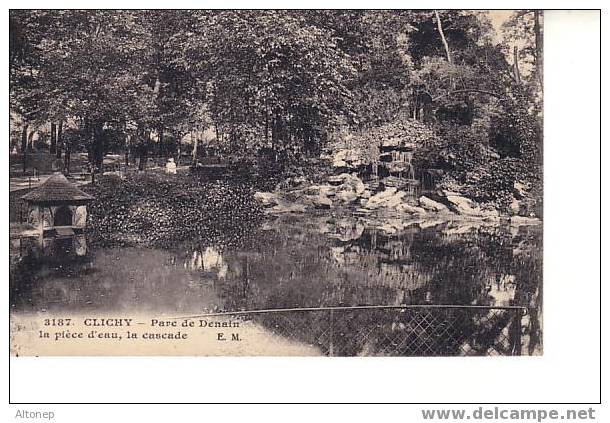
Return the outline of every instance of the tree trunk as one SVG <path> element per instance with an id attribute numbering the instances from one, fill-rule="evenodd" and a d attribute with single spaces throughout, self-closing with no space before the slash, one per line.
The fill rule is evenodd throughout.
<path id="1" fill-rule="evenodd" d="M 267 106 L 265 109 L 265 143 L 267 147 L 269 140 L 269 112 Z"/>
<path id="2" fill-rule="evenodd" d="M 97 121 L 93 123 L 92 156 L 92 163 L 97 171 L 102 171 L 104 153 L 103 136 L 103 122 Z"/>
<path id="3" fill-rule="evenodd" d="M 413 101 L 413 114 L 412 116 L 415 121 L 417 118 L 417 111 L 418 105 L 417 107 L 418 99 L 418 94 L 415 94 L 414 92 Z"/>
<path id="4" fill-rule="evenodd" d="M 27 142 L 27 150 L 29 151 L 33 151 L 33 137 L 36 131 L 30 131 L 28 135 Z"/>
<path id="5" fill-rule="evenodd" d="M 149 139 L 150 135 L 146 130 L 140 129 L 139 132 L 140 137 L 139 150 L 139 154 L 138 171 L 145 171 L 148 158 Z"/>
<path id="6" fill-rule="evenodd" d="M 197 159 L 198 149 L 199 137 L 198 133 L 194 140 L 193 139 L 193 131 L 191 131 L 191 142 L 193 143 L 192 160 L 192 165 L 195 166 L 197 165 Z"/>
<path id="7" fill-rule="evenodd" d="M 158 151 L 159 157 L 165 157 L 164 135 L 164 128 L 163 124 L 160 124 L 158 131 L 158 137 L 159 147 Z"/>
<path id="8" fill-rule="evenodd" d="M 535 49 L 536 53 L 535 62 L 537 75 L 541 90 L 543 90 L 543 37 L 541 29 L 540 21 L 540 17 L 541 11 L 535 9 L 534 14 L 534 21 L 535 43 Z"/>
<path id="9" fill-rule="evenodd" d="M 56 156 L 57 158 L 61 158 L 63 149 L 64 148 L 62 136 L 63 128 L 63 121 L 59 121 L 59 123 L 57 127 L 57 138 L 56 142 L 57 142 L 56 152 Z"/>
<path id="10" fill-rule="evenodd" d="M 180 163 L 182 152 L 182 135 L 175 132 L 173 132 L 173 136 L 175 137 L 177 146 L 176 157 L 176 165 L 180 167 Z"/>
<path id="11" fill-rule="evenodd" d="M 441 23 L 440 17 L 437 10 L 434 11 L 436 17 L 437 29 L 441 38 L 446 54 L 448 63 L 452 63 L 452 60 L 450 52 L 448 43 L 445 36 Z"/>
<path id="12" fill-rule="evenodd" d="M 521 79 L 519 67 L 518 62 L 518 46 L 514 46 L 513 56 L 513 60 L 514 64 L 513 65 L 514 79 L 517 84 L 521 84 Z"/>
<path id="13" fill-rule="evenodd" d="M 129 166 L 129 152 L 131 141 L 131 136 L 129 135 L 127 135 L 125 139 L 124 154 L 124 160 L 126 168 Z"/>
<path id="14" fill-rule="evenodd" d="M 49 153 L 52 155 L 56 154 L 56 141 L 57 129 L 56 125 L 53 121 L 51 124 L 50 134 L 50 138 Z"/>
<path id="15" fill-rule="evenodd" d="M 22 162 L 23 172 L 25 175 L 27 164 L 27 156 L 28 134 L 28 129 L 29 125 L 25 122 L 24 124 L 21 135 L 21 148 Z"/>
<path id="16" fill-rule="evenodd" d="M 82 124 L 82 137 L 86 142 L 87 153 L 89 164 L 93 167 L 93 141 L 90 118 L 84 117 Z"/>
<path id="17" fill-rule="evenodd" d="M 64 173 L 67 175 L 71 174 L 70 173 L 70 169 L 71 149 L 71 142 L 68 140 L 66 140 L 65 144 L 64 165 Z"/>

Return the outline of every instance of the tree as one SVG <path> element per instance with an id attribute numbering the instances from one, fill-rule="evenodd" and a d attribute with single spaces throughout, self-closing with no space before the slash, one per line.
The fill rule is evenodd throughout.
<path id="1" fill-rule="evenodd" d="M 23 172 L 26 173 L 28 146 L 28 129 L 31 125 L 40 121 L 40 117 L 44 110 L 40 73 L 40 69 L 42 65 L 42 57 L 39 46 L 44 36 L 44 16 L 39 12 L 20 10 L 11 10 L 9 16 L 9 76 L 10 110 L 21 117 L 22 130 L 21 135 L 21 152 Z"/>
<path id="2" fill-rule="evenodd" d="M 284 11 L 251 12 L 247 11 L 199 12 L 189 39 L 185 44 L 183 64 L 187 64 L 192 57 L 198 64 L 189 66 L 201 81 L 206 81 L 206 98 L 212 120 L 222 141 L 230 146 L 247 149 L 268 146 L 281 154 L 303 150 L 315 151 L 324 137 L 325 128 L 333 124 L 338 115 L 349 113 L 348 106 L 350 95 L 345 82 L 355 73 L 348 57 L 337 48 L 336 41 L 328 31 L 310 24 L 303 13 Z"/>
<path id="3" fill-rule="evenodd" d="M 502 28 L 507 44 L 511 44 L 518 49 L 518 53 L 516 59 L 520 62 L 519 67 L 525 70 L 526 81 L 530 84 L 535 84 L 537 90 L 543 91 L 543 12 L 539 10 L 520 10 L 514 12 L 508 20 L 504 23 Z"/>

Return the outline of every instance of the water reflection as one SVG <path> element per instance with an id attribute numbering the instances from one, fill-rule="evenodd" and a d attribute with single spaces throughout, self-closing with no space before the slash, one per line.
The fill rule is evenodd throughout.
<path id="1" fill-rule="evenodd" d="M 200 270 L 208 272 L 214 272 L 218 278 L 223 279 L 226 277 L 228 269 L 227 265 L 224 261 L 222 256 L 215 247 L 207 247 L 202 251 L 193 251 L 191 259 L 184 262 L 184 268 L 188 270 Z"/>
<path id="2" fill-rule="evenodd" d="M 238 249 L 224 249 L 212 245 L 158 250 L 131 248 L 94 250 L 86 260 L 44 265 L 19 274 L 11 298 L 12 308 L 17 311 L 71 311 L 88 310 L 161 313 L 192 315 L 209 311 L 381 304 L 433 304 L 526 305 L 530 310 L 522 339 L 529 354 L 541 352 L 541 235 L 541 227 L 516 227 L 508 225 L 455 222 L 405 221 L 397 219 L 380 219 L 286 216 L 264 224 L 255 236 Z M 357 347 L 352 335 L 379 319 L 377 330 L 385 336 L 395 330 L 406 330 L 410 327 L 401 318 L 358 315 L 346 320 L 334 341 L 336 350 L 349 356 L 380 348 L 377 342 L 368 341 Z M 298 317 L 298 333 L 284 334 L 314 344 L 319 317 L 309 314 Z M 467 338 L 481 329 L 474 321 L 463 330 L 457 345 L 478 343 Z M 497 336 L 508 330 L 506 315 L 499 314 L 492 325 Z M 278 325 L 260 317 L 259 322 L 276 331 Z"/>

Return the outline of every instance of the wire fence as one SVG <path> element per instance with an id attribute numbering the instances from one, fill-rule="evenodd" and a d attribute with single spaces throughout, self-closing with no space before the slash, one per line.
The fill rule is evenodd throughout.
<path id="1" fill-rule="evenodd" d="M 405 305 L 401 306 L 371 306 L 277 309 L 207 314 L 197 317 L 218 317 L 223 316 L 252 322 L 258 324 L 279 337 L 317 347 L 323 355 L 332 356 L 509 356 L 521 354 L 522 319 L 527 309 L 517 306 L 497 307 L 489 306 L 422 305 Z"/>

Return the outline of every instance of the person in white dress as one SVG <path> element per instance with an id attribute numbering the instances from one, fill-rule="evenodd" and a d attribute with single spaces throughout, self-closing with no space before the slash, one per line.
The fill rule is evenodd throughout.
<path id="1" fill-rule="evenodd" d="M 173 158 L 169 158 L 167 163 L 166 164 L 166 173 L 169 174 L 176 174 L 177 172 L 177 168 L 176 163 L 175 163 Z"/>

